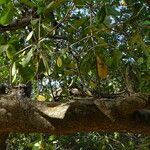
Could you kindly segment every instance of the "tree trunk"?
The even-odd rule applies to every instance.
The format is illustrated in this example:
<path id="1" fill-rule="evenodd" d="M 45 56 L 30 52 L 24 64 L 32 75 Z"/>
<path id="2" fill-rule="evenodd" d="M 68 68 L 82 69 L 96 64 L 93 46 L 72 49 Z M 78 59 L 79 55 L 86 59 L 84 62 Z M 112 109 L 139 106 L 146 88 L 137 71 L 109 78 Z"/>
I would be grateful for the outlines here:
<path id="1" fill-rule="evenodd" d="M 110 99 L 78 98 L 66 103 L 57 103 L 30 101 L 29 99 L 25 101 L 18 99 L 14 96 L 0 96 L 0 132 L 18 132 L 25 133 L 37 132 L 55 134 L 61 135 L 64 134 L 68 134 L 76 132 L 84 131 L 86 132 L 91 131 L 95 131 L 128 132 L 137 133 L 150 134 L 150 111 L 144 108 L 150 107 L 150 96 L 146 94 L 136 94 L 129 97 L 124 98 Z"/>

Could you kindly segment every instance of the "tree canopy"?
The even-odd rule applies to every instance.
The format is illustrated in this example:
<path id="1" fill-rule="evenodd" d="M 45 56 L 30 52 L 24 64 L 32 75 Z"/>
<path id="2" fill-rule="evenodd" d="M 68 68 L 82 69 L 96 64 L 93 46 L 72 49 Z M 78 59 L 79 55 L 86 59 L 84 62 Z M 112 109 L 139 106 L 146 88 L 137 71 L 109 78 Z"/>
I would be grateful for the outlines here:
<path id="1" fill-rule="evenodd" d="M 135 1 L 122 1 L 116 0 L 112 1 L 108 0 L 85 1 L 80 0 L 68 1 L 64 0 L 56 1 L 46 1 L 37 0 L 33 1 L 25 0 L 18 1 L 2 0 L 0 8 L 0 33 L 1 71 L 1 82 L 7 82 L 11 84 L 25 83 L 32 79 L 36 82 L 45 79 L 45 85 L 49 84 L 52 89 L 59 87 L 63 88 L 63 95 L 68 96 L 67 88 L 72 87 L 77 87 L 81 90 L 90 94 L 90 90 L 97 92 L 92 94 L 98 94 L 101 92 L 111 93 L 126 90 L 141 92 L 149 92 L 149 73 L 150 62 L 149 49 L 149 3 L 143 0 Z"/>
<path id="2" fill-rule="evenodd" d="M 85 131 L 95 131 L 99 130 L 98 125 L 102 127 L 110 122 L 114 123 L 118 119 L 123 119 L 120 121 L 125 121 L 126 116 L 134 113 L 138 110 L 140 114 L 140 119 L 142 118 L 141 109 L 148 108 L 150 104 L 149 94 L 150 90 L 150 45 L 150 20 L 150 2 L 146 0 L 73 0 L 69 1 L 65 0 L 13 0 L 0 0 L 0 82 L 8 89 L 3 92 L 11 97 L 1 96 L 1 116 L 4 123 L 0 126 L 4 128 L 8 120 L 12 123 L 5 131 L 9 131 L 13 130 L 20 131 L 26 130 L 24 125 L 30 113 L 31 119 L 29 119 L 30 124 L 27 128 L 27 132 L 32 131 L 37 131 L 33 127 L 37 126 L 37 130 L 44 124 L 44 130 L 40 129 L 40 132 L 49 130 L 53 133 L 63 133 L 63 131 L 58 126 L 56 132 L 54 129 L 61 118 L 62 124 L 67 121 L 73 122 L 64 127 L 64 133 L 72 133 L 71 132 L 72 128 L 68 128 L 76 122 L 76 126 L 73 132 L 81 130 L 84 130 L 82 123 L 93 121 L 91 127 L 87 127 Z M 14 88 L 18 90 L 18 86 L 25 87 L 30 84 L 30 88 L 26 96 L 34 101 L 29 105 L 30 101 L 16 104 L 16 99 L 24 99 L 25 95 L 14 97 L 12 90 Z M 134 130 L 131 124 L 127 123 L 128 131 L 149 133 L 148 126 L 139 125 L 141 129 L 137 126 Z M 17 124 L 26 110 L 30 110 L 21 121 L 19 128 L 13 126 Z M 98 116 L 106 117 L 106 123 L 105 121 L 100 125 L 101 120 L 95 118 L 97 112 Z M 124 122 L 120 122 L 114 127 L 115 131 L 120 129 L 116 127 L 120 124 L 121 131 L 126 129 L 123 128 Z M 146 124 L 149 123 L 150 114 L 146 120 Z M 5 114 L 4 109 L 13 114 Z M 64 121 L 66 111 L 70 111 Z M 57 118 L 58 120 L 48 119 L 48 117 Z M 80 122 L 75 121 L 81 115 Z M 89 112 L 89 119 L 85 118 Z M 131 116 L 127 119 L 130 123 Z M 53 107 L 50 110 L 46 107 Z M 134 120 L 139 121 L 139 117 Z M 32 124 L 33 119 L 36 122 Z M 17 111 L 21 112 L 18 115 Z"/>

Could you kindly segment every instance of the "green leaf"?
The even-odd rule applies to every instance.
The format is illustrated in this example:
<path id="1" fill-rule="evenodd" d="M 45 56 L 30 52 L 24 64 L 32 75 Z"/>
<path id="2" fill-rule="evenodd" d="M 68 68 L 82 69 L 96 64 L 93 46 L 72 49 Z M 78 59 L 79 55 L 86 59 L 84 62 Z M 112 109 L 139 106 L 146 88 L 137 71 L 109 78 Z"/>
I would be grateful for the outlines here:
<path id="1" fill-rule="evenodd" d="M 51 72 L 48 61 L 47 57 L 45 55 L 41 54 L 41 59 L 42 57 L 43 63 L 44 65 L 46 70 L 46 74 L 49 75 L 51 74 Z"/>
<path id="2" fill-rule="evenodd" d="M 86 54 L 84 58 L 82 60 L 80 64 L 80 67 L 81 71 L 87 75 L 89 71 L 94 70 L 92 69 L 96 69 L 96 67 L 95 62 L 96 62 L 94 53 L 90 52 L 91 53 Z"/>
<path id="3" fill-rule="evenodd" d="M 0 5 L 5 4 L 9 1 L 7 0 L 0 0 Z"/>
<path id="4" fill-rule="evenodd" d="M 8 44 L 6 45 L 4 45 L 0 46 L 0 55 L 2 52 L 6 52 L 9 46 Z"/>
<path id="5" fill-rule="evenodd" d="M 103 5 L 97 15 L 98 24 L 99 23 L 103 23 L 105 19 L 106 15 L 106 9 L 105 5 Z"/>
<path id="6" fill-rule="evenodd" d="M 37 60 L 35 61 L 37 62 L 35 66 L 36 70 L 37 73 L 42 74 L 45 72 L 46 72 L 46 70 L 42 59 Z"/>
<path id="7" fill-rule="evenodd" d="M 33 150 L 40 150 L 41 148 L 41 141 L 40 141 L 36 143 L 35 143 L 32 149 Z"/>
<path id="8" fill-rule="evenodd" d="M 42 26 L 45 31 L 50 32 L 53 30 L 53 27 L 46 23 L 43 23 Z"/>
<path id="9" fill-rule="evenodd" d="M 55 140 L 56 138 L 56 136 L 54 135 L 50 135 L 48 139 L 49 142 L 51 142 Z"/>
<path id="10" fill-rule="evenodd" d="M 13 77 L 16 73 L 16 62 L 14 62 L 12 66 L 12 75 Z"/>
<path id="11" fill-rule="evenodd" d="M 15 74 L 14 75 L 12 79 L 12 83 L 14 83 L 16 81 L 17 77 L 17 73 Z"/>
<path id="12" fill-rule="evenodd" d="M 16 50 L 13 45 L 9 44 L 9 46 L 6 50 L 6 54 L 9 59 L 12 60 L 13 59 L 15 54 L 16 54 Z"/>
<path id="13" fill-rule="evenodd" d="M 149 68 L 150 70 L 150 57 L 149 55 L 147 62 L 147 68 Z"/>
<path id="14" fill-rule="evenodd" d="M 74 0 L 72 1 L 76 4 L 74 5 L 77 5 L 77 7 L 83 6 L 85 4 L 83 0 Z"/>
<path id="15" fill-rule="evenodd" d="M 16 62 L 14 62 L 12 66 L 12 77 L 13 75 L 12 83 L 14 83 L 17 77 L 17 73 Z"/>
<path id="16" fill-rule="evenodd" d="M 63 2 L 64 4 L 66 0 L 60 0 L 58 1 L 54 0 L 50 2 L 47 6 L 45 10 L 45 14 L 44 12 L 45 16 L 49 15 L 50 12 L 55 9 L 59 8 L 61 4 L 62 6 Z"/>
<path id="17" fill-rule="evenodd" d="M 120 14 L 120 12 L 115 9 L 116 8 L 109 5 L 106 5 L 107 15 L 119 16 Z"/>
<path id="18" fill-rule="evenodd" d="M 32 38 L 33 32 L 32 30 L 28 35 L 26 39 L 26 41 L 28 41 Z"/>
<path id="19" fill-rule="evenodd" d="M 34 71 L 35 67 L 34 69 L 32 65 L 30 66 L 23 67 L 23 66 L 18 64 L 18 69 L 19 73 L 23 79 L 23 81 L 28 81 L 33 79 L 34 77 L 35 69 Z"/>
<path id="20" fill-rule="evenodd" d="M 144 61 L 145 60 L 141 57 L 139 58 L 138 58 L 137 62 L 138 64 L 142 64 Z"/>
<path id="21" fill-rule="evenodd" d="M 33 49 L 31 49 L 27 54 L 25 58 L 23 58 L 21 63 L 23 67 L 27 66 L 29 63 L 33 55 Z"/>
<path id="22" fill-rule="evenodd" d="M 150 21 L 148 20 L 145 21 L 141 24 L 146 25 L 150 25 Z"/>
<path id="23" fill-rule="evenodd" d="M 122 57 L 122 52 L 121 51 L 117 49 L 117 50 L 114 51 L 113 54 L 112 67 L 113 68 L 114 67 L 118 67 L 119 64 Z"/>
<path id="24" fill-rule="evenodd" d="M 32 2 L 28 0 L 20 0 L 20 2 L 28 6 L 29 7 L 33 8 L 34 6 L 35 8 L 35 4 Z"/>
<path id="25" fill-rule="evenodd" d="M 59 56 L 56 61 L 58 67 L 61 67 L 62 65 L 62 60 L 60 56 Z"/>
<path id="26" fill-rule="evenodd" d="M 5 38 L 1 33 L 0 38 L 0 45 L 4 45 L 2 44 L 5 43 Z"/>
<path id="27" fill-rule="evenodd" d="M 40 19 L 34 19 L 30 21 L 32 22 L 31 23 L 33 26 L 37 24 L 39 20 Z"/>
<path id="28" fill-rule="evenodd" d="M 0 24 L 3 25 L 9 24 L 12 20 L 13 18 L 14 13 L 12 12 L 14 12 L 14 8 L 12 3 L 10 1 L 6 6 L 6 8 L 4 8 L 0 16 Z"/>
<path id="29" fill-rule="evenodd" d="M 80 18 L 76 20 L 74 20 L 71 22 L 76 29 L 80 28 L 79 27 L 84 25 L 87 20 L 87 18 L 83 18 L 85 17 L 81 18 Z"/>

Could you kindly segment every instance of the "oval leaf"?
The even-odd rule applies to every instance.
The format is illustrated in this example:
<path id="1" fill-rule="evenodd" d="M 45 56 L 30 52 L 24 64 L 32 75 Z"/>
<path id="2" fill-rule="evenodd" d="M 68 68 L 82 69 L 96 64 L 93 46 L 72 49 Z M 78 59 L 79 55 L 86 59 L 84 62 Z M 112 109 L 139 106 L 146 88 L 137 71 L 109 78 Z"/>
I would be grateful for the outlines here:
<path id="1" fill-rule="evenodd" d="M 6 52 L 9 46 L 10 45 L 3 45 L 1 46 L 0 47 L 0 55 L 2 52 Z"/>
<path id="2" fill-rule="evenodd" d="M 13 9 L 14 9 L 12 2 L 9 2 L 6 6 L 5 10 L 4 8 L 2 12 L 1 11 L 0 20 L 0 24 L 3 25 L 4 25 L 8 24 L 12 21 L 14 13 Z"/>
<path id="3" fill-rule="evenodd" d="M 106 79 L 108 74 L 108 70 L 106 65 L 104 63 L 102 59 L 99 58 L 101 57 L 96 56 L 96 60 L 97 66 L 98 76 L 102 79 Z"/>
<path id="4" fill-rule="evenodd" d="M 10 44 L 8 48 L 6 50 L 6 54 L 9 59 L 12 60 L 15 54 L 16 54 L 16 50 L 13 45 Z"/>
<path id="5" fill-rule="evenodd" d="M 26 41 L 29 41 L 31 38 L 33 34 L 33 31 L 31 31 L 28 35 L 26 39 Z"/>
<path id="6" fill-rule="evenodd" d="M 106 9 L 105 5 L 103 5 L 98 13 L 97 19 L 99 23 L 103 23 L 105 19 L 106 15 Z"/>
<path id="7" fill-rule="evenodd" d="M 12 66 L 12 76 L 14 76 L 15 75 L 17 70 L 16 69 L 16 62 L 14 62 Z"/>
<path id="8" fill-rule="evenodd" d="M 38 101 L 45 101 L 47 99 L 42 95 L 38 95 L 37 98 Z"/>
<path id="9" fill-rule="evenodd" d="M 24 58 L 23 58 L 21 63 L 24 68 L 30 61 L 33 55 L 33 50 L 31 49 Z"/>
<path id="10" fill-rule="evenodd" d="M 62 66 L 62 61 L 61 57 L 58 57 L 57 60 L 57 66 L 60 67 Z"/>
<path id="11" fill-rule="evenodd" d="M 89 83 L 91 88 L 94 89 L 96 88 L 96 83 L 94 83 L 91 79 L 90 83 Z"/>

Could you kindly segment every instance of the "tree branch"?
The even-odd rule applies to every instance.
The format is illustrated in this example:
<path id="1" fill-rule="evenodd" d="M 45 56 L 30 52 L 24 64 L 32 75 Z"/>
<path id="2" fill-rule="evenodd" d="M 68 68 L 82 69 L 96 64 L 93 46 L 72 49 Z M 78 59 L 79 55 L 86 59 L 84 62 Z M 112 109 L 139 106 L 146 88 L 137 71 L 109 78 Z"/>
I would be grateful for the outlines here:
<path id="1" fill-rule="evenodd" d="M 1 150 L 6 150 L 7 143 L 6 142 L 7 139 L 9 135 L 9 133 L 5 132 L 1 132 L 0 135 L 0 146 Z"/>
<path id="2" fill-rule="evenodd" d="M 17 20 L 6 26 L 4 26 L 0 25 L 0 32 L 2 33 L 8 31 L 13 31 L 24 27 L 30 24 L 31 18 L 33 17 L 29 16 L 31 17 L 23 18 L 21 20 Z"/>
<path id="3" fill-rule="evenodd" d="M 115 132 L 113 131 L 122 132 L 128 132 L 137 133 L 150 134 L 149 126 L 150 124 L 150 114 L 149 110 L 144 114 L 140 114 L 143 113 L 143 109 L 150 106 L 150 96 L 146 94 L 136 94 L 129 97 L 124 98 L 112 99 L 113 100 L 107 99 L 96 99 L 90 98 L 74 99 L 69 102 L 65 103 L 56 103 L 38 102 L 32 101 L 26 100 L 28 101 L 19 100 L 14 96 L 0 96 L 0 132 L 28 132 L 26 133 L 33 132 L 41 132 L 45 133 L 45 132 L 53 134 L 67 134 L 82 131 L 108 131 Z M 146 117 L 146 121 L 144 118 L 147 113 L 149 118 Z"/>

